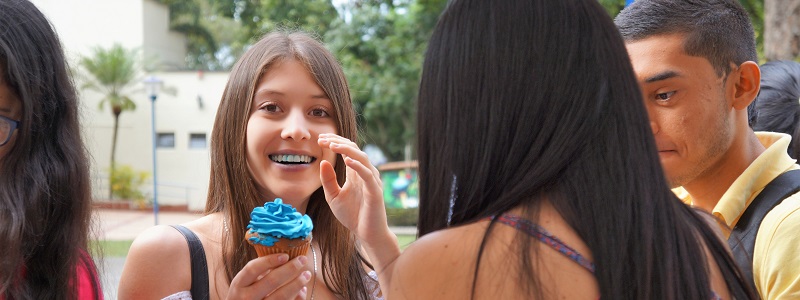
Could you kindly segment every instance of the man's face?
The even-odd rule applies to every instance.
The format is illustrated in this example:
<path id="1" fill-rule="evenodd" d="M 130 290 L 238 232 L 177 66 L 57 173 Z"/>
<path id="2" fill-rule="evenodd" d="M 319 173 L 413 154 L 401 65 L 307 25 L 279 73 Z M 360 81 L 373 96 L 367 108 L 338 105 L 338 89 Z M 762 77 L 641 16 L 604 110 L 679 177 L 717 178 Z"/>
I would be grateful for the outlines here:
<path id="1" fill-rule="evenodd" d="M 724 158 L 733 141 L 732 93 L 728 94 L 725 74 L 718 74 L 707 59 L 686 54 L 683 47 L 684 37 L 679 34 L 654 36 L 626 44 L 637 78 L 641 88 L 659 153 L 659 157 L 671 187 L 683 186 L 702 176 L 712 176 L 724 162 Z"/>

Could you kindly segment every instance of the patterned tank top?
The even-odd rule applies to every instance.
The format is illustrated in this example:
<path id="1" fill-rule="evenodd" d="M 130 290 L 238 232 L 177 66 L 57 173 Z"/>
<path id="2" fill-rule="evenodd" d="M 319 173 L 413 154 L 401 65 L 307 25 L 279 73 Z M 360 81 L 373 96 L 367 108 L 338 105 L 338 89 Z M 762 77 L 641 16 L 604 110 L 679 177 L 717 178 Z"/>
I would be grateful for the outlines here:
<path id="1" fill-rule="evenodd" d="M 533 237 L 537 238 L 541 242 L 557 251 L 584 268 L 591 273 L 595 274 L 595 265 L 590 261 L 584 257 L 577 251 L 565 243 L 542 227 L 528 220 L 518 216 L 510 214 L 503 214 L 498 217 L 494 216 L 486 218 L 489 220 L 495 220 L 500 223 L 511 227 L 526 233 Z M 712 291 L 712 300 L 723 300 L 716 293 Z"/>

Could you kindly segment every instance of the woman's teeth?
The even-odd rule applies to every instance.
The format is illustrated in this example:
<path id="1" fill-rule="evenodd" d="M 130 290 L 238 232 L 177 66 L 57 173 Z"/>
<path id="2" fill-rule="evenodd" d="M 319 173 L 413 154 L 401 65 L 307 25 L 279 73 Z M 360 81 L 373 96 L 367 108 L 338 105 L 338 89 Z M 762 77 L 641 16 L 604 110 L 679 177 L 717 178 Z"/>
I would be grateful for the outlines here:
<path id="1" fill-rule="evenodd" d="M 305 155 L 269 155 L 269 158 L 273 161 L 279 163 L 301 164 L 306 163 L 311 163 L 314 159 L 313 157 Z"/>

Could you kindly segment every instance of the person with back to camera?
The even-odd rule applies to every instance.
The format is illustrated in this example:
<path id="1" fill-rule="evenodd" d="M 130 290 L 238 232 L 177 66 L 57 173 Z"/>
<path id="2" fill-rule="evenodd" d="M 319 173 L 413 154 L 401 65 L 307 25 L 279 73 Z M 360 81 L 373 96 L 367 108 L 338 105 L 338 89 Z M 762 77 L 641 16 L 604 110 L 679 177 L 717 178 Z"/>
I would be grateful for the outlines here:
<path id="1" fill-rule="evenodd" d="M 139 235 L 132 245 L 123 270 L 119 288 L 119 299 L 379 299 L 378 284 L 356 242 L 355 236 L 337 221 L 327 204 L 320 182 L 320 168 L 327 168 L 336 175 L 342 185 L 335 199 L 377 197 L 376 201 L 382 201 L 382 193 L 365 195 L 363 180 L 344 167 L 353 159 L 373 168 L 362 151 L 351 141 L 357 138 L 355 113 L 342 69 L 332 55 L 321 43 L 302 33 L 273 32 L 263 37 L 246 51 L 233 68 L 219 106 L 211 137 L 211 170 L 206 216 L 180 226 L 155 226 Z M 275 254 L 257 257 L 253 247 L 245 240 L 245 230 L 254 208 L 279 198 L 313 220 L 313 236 L 309 253 L 290 260 L 287 254 Z M 201 244 L 191 256 L 187 242 L 190 236 L 195 236 Z M 198 263 L 206 269 L 195 270 L 192 264 Z M 203 258 L 191 257 L 201 254 Z"/>
<path id="2" fill-rule="evenodd" d="M 782 133 L 790 135 L 792 139 L 787 151 L 793 159 L 798 159 L 800 155 L 800 63 L 793 61 L 772 61 L 761 65 L 761 89 L 755 102 L 756 120 L 752 127 L 756 131 L 765 131 Z"/>
<path id="3" fill-rule="evenodd" d="M 494 0 L 451 0 L 436 25 L 425 57 L 418 100 L 420 204 L 419 238 L 399 255 L 383 225 L 384 207 L 376 198 L 330 200 L 334 214 L 368 246 L 381 286 L 388 299 L 748 299 L 755 297 L 718 234 L 699 212 L 681 203 L 666 185 L 640 92 L 621 37 L 603 7 L 596 0 Z M 321 170 L 326 194 L 337 190 L 335 178 L 330 170 Z M 353 168 L 367 179 L 372 169 L 354 164 Z M 369 181 L 367 187 L 377 194 L 377 183 Z"/>
<path id="4" fill-rule="evenodd" d="M 642 91 L 659 157 L 669 183 L 684 202 L 712 213 L 721 223 L 737 262 L 763 299 L 800 298 L 800 257 L 796 253 L 800 243 L 800 176 L 799 166 L 786 153 L 792 137 L 773 133 L 754 133 L 750 126 L 755 117 L 753 101 L 759 92 L 760 78 L 753 29 L 747 13 L 737 0 L 638 0 L 619 13 L 615 21 L 624 39 Z"/>
<path id="5" fill-rule="evenodd" d="M 81 137 L 78 97 L 57 34 L 47 19 L 33 4 L 26 0 L 0 0 L 0 175 L 0 283 L 0 299 L 103 299 L 95 264 L 89 254 L 89 231 L 92 217 L 88 156 Z"/>

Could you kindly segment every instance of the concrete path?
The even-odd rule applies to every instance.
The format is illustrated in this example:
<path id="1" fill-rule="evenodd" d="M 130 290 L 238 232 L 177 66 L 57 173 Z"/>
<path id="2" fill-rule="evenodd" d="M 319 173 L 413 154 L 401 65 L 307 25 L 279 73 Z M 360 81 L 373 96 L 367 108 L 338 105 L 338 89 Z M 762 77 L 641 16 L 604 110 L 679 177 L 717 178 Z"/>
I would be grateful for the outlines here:
<path id="1" fill-rule="evenodd" d="M 139 234 L 146 229 L 155 225 L 155 216 L 152 211 L 136 211 L 124 210 L 98 209 L 95 212 L 97 240 L 112 240 L 119 241 L 132 240 Z M 158 224 L 180 224 L 194 220 L 203 216 L 202 214 L 186 212 L 158 212 Z"/>

